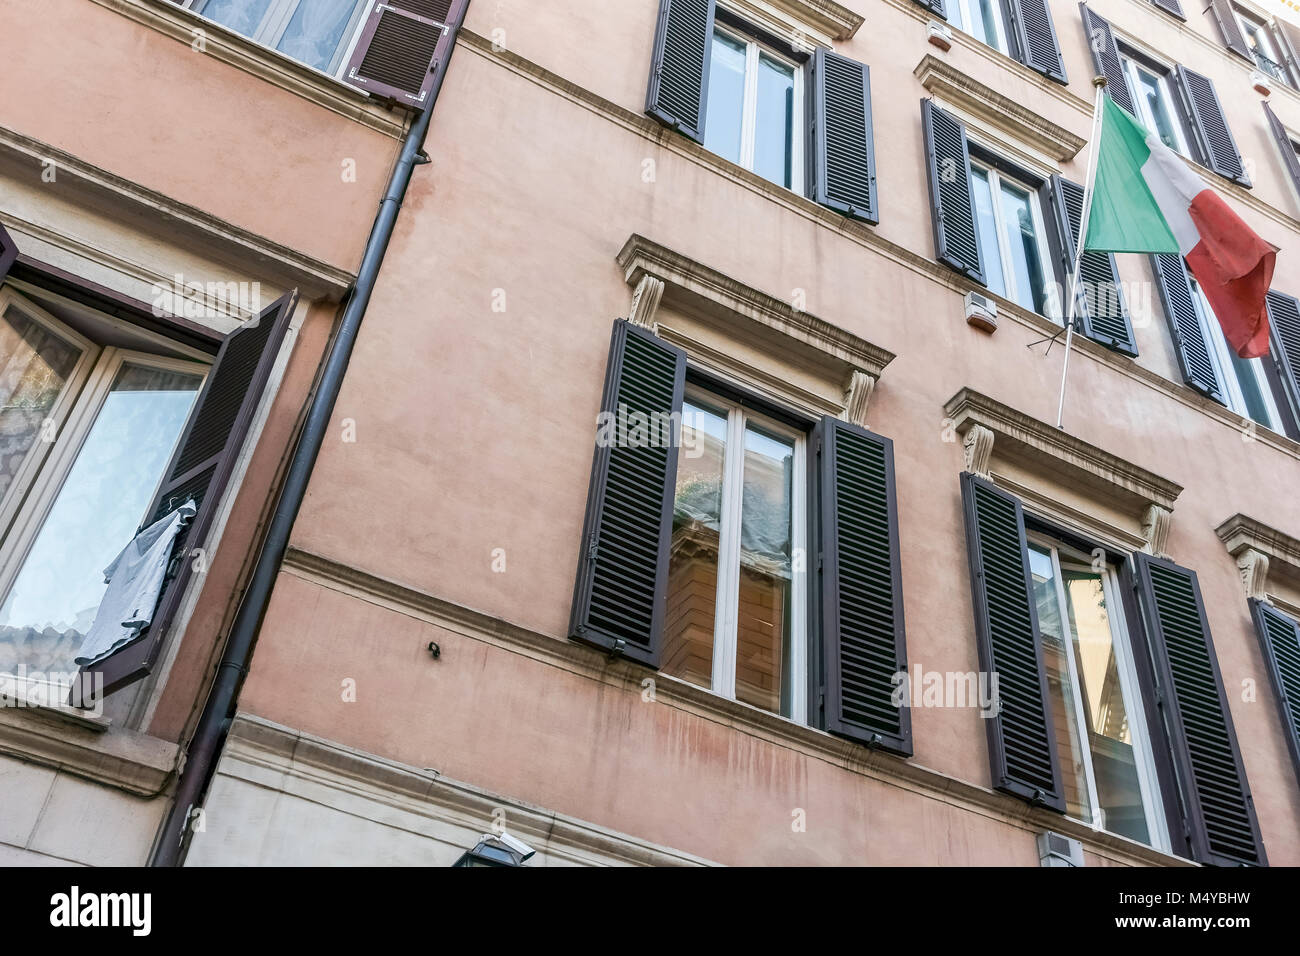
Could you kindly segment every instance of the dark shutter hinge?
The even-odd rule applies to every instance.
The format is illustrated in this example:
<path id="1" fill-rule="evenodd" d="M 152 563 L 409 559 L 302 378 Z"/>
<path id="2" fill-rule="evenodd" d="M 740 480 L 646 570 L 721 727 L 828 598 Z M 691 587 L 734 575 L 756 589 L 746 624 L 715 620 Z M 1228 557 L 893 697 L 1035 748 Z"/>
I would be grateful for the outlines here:
<path id="1" fill-rule="evenodd" d="M 618 637 L 610 647 L 608 652 L 608 656 L 611 660 L 616 659 L 622 656 L 626 646 L 626 641 Z"/>
<path id="2" fill-rule="evenodd" d="M 589 536 L 587 555 L 589 561 L 594 561 L 597 555 L 597 536 L 593 531 Z"/>
<path id="3" fill-rule="evenodd" d="M 823 562 L 824 556 L 823 552 L 818 551 L 817 560 L 817 570 L 823 570 Z"/>

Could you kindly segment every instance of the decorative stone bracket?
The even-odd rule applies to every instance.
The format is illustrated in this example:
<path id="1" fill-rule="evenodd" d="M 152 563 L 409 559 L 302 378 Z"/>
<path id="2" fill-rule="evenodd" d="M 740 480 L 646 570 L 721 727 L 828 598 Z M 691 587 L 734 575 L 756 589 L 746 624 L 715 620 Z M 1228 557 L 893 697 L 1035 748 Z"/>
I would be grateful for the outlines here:
<path id="1" fill-rule="evenodd" d="M 1216 533 L 1236 562 L 1246 597 L 1273 603 L 1268 594 L 1270 578 L 1290 586 L 1292 590 L 1300 591 L 1300 540 L 1238 512 L 1216 528 Z"/>

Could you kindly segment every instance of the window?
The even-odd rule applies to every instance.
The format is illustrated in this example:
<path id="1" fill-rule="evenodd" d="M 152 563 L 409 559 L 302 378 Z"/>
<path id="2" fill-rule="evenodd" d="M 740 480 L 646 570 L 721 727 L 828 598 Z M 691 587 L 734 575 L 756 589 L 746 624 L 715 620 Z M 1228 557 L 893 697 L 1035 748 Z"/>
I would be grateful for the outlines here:
<path id="1" fill-rule="evenodd" d="M 1234 8 L 1234 12 L 1252 57 L 1260 70 L 1278 80 L 1290 84 L 1290 80 L 1278 54 L 1266 24 L 1241 10 Z"/>
<path id="2" fill-rule="evenodd" d="M 368 5 L 368 0 L 193 0 L 191 7 L 205 17 L 325 73 L 337 75 L 344 64 L 344 58 Z"/>
<path id="3" fill-rule="evenodd" d="M 1204 339 L 1219 382 L 1223 384 L 1223 396 L 1229 408 L 1280 434 L 1284 431 L 1266 374 L 1262 359 L 1243 359 L 1228 345 L 1219 322 L 1194 277 L 1188 272 L 1188 281 L 1193 293 L 1193 302 Z"/>
<path id="4" fill-rule="evenodd" d="M 1137 119 L 1151 132 L 1158 136 L 1165 145 L 1184 155 L 1190 155 L 1172 95 L 1169 76 L 1132 57 L 1121 54 L 1121 59 L 1135 103 Z"/>
<path id="5" fill-rule="evenodd" d="M 1099 566 L 1093 557 L 1036 534 L 1029 535 L 1028 551 L 1052 716 L 1068 814 L 1090 825 L 1163 849 L 1167 847 L 1166 828 L 1135 663 L 1120 604 L 1118 578 L 1110 564 Z"/>
<path id="6" fill-rule="evenodd" d="M 78 671 L 73 659 L 105 593 L 104 570 L 133 536 L 151 502 L 207 372 L 207 363 L 176 357 L 176 349 L 153 349 L 148 337 L 113 327 L 111 335 L 94 335 L 106 328 L 80 317 L 80 330 L 7 288 L 0 291 L 0 495 L 0 511 L 5 535 L 0 553 L 0 672 L 32 677 L 34 671 L 63 683 Z"/>
<path id="7" fill-rule="evenodd" d="M 711 151 L 782 186 L 800 193 L 803 189 L 803 71 L 797 64 L 742 33 L 716 25 L 712 39 L 712 56 L 708 85 L 704 145 Z"/>
<path id="8" fill-rule="evenodd" d="M 1061 314 L 1050 262 L 1042 211 L 1038 191 L 987 163 L 972 157 L 971 170 L 977 228 L 986 271 L 986 283 L 989 289 L 1041 314 L 1058 319 Z"/>
<path id="9" fill-rule="evenodd" d="M 954 25 L 988 45 L 1004 53 L 1009 53 L 1003 10 L 999 0 L 952 0 L 950 7 L 950 19 Z"/>
<path id="10" fill-rule="evenodd" d="M 805 554 L 805 434 L 717 395 L 689 386 L 682 410 L 682 441 L 675 486 L 661 670 L 723 695 L 804 722 L 807 718 L 806 578 L 801 556 Z"/>

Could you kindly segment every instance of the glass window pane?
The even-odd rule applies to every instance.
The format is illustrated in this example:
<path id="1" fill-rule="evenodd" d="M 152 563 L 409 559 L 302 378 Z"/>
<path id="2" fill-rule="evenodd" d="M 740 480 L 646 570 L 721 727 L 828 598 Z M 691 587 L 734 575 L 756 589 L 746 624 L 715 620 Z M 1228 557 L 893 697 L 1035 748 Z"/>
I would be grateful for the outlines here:
<path id="1" fill-rule="evenodd" d="M 199 375 L 132 365 L 122 366 L 0 610 L 0 671 L 13 672 L 16 666 L 38 671 L 75 672 L 73 659 L 107 589 L 102 572 L 133 537 L 184 424 L 201 380 Z"/>
<path id="2" fill-rule="evenodd" d="M 759 57 L 754 171 L 765 178 L 788 188 L 793 187 L 794 101 L 795 76 L 793 67 L 779 62 L 765 55 Z"/>
<path id="3" fill-rule="evenodd" d="M 1139 67 L 1136 71 L 1139 82 L 1139 95 L 1145 103 L 1155 127 L 1152 131 L 1159 137 L 1164 144 L 1177 151 L 1180 147 L 1174 119 L 1169 105 L 1163 93 L 1163 89 L 1159 77 Z"/>
<path id="4" fill-rule="evenodd" d="M 669 568 L 669 578 L 661 671 L 706 688 L 711 688 L 724 470 L 726 457 L 727 418 L 725 414 L 687 400 L 682 411 L 682 446 L 679 454 Z"/>
<path id="5" fill-rule="evenodd" d="M 1078 722 L 1067 652 L 1067 638 L 1051 553 L 1031 543 L 1028 550 L 1039 622 L 1048 690 L 1048 695 L 1062 776 L 1067 813 L 1074 818 L 1091 822 L 1093 817 L 1088 786 L 1083 739 Z"/>
<path id="6" fill-rule="evenodd" d="M 1140 786 L 1136 753 L 1129 723 L 1129 706 L 1124 696 L 1106 599 L 1100 575 L 1087 571 L 1062 568 L 1069 610 L 1089 743 L 1102 828 L 1148 844 L 1150 838 Z"/>
<path id="7" fill-rule="evenodd" d="M 1272 428 L 1273 422 L 1263 384 L 1263 370 L 1260 359 L 1244 359 L 1238 356 L 1232 348 L 1225 343 L 1225 348 L 1229 356 L 1242 396 L 1245 406 L 1242 413 L 1262 425 Z"/>
<path id="8" fill-rule="evenodd" d="M 210 0 L 199 10 L 203 16 L 246 36 L 254 37 L 271 5 L 272 0 Z"/>
<path id="9" fill-rule="evenodd" d="M 972 166 L 972 179 L 975 202 L 975 213 L 987 286 L 991 292 L 1006 296 L 1006 282 L 1004 276 L 993 208 L 989 176 L 986 170 Z"/>
<path id="10" fill-rule="evenodd" d="M 997 20 L 999 16 L 999 10 L 996 0 L 970 0 L 974 21 L 972 33 L 987 44 L 997 49 L 1001 49 L 1000 35 Z"/>
<path id="11" fill-rule="evenodd" d="M 783 702 L 784 678 L 789 672 L 789 662 L 784 658 L 790 645 L 792 564 L 791 559 L 791 505 L 794 446 L 790 440 L 773 437 L 751 426 L 746 427 L 743 476 L 736 693 L 737 699 L 773 712 L 788 712 L 788 700 Z"/>
<path id="12" fill-rule="evenodd" d="M 0 500 L 5 495 L 34 445 L 42 438 L 43 425 L 59 398 L 81 354 L 80 349 L 57 335 L 18 308 L 9 306 L 0 322 Z M 49 441 L 54 437 L 51 429 L 43 436 Z"/>
<path id="13" fill-rule="evenodd" d="M 327 71 L 336 51 L 344 39 L 344 32 L 356 7 L 356 0 L 302 0 L 297 7 L 277 46 L 280 51 L 319 70 Z"/>
<path id="14" fill-rule="evenodd" d="M 721 32 L 714 32 L 706 115 L 705 146 L 714 153 L 733 162 L 739 162 L 741 157 L 741 140 L 744 100 L 746 45 Z"/>
<path id="15" fill-rule="evenodd" d="M 1015 277 L 1016 299 L 1020 304 L 1037 312 L 1044 313 L 1046 286 L 1039 242 L 1029 192 L 1003 181 L 1000 188 L 1002 217 L 1011 261 L 1010 266 Z"/>

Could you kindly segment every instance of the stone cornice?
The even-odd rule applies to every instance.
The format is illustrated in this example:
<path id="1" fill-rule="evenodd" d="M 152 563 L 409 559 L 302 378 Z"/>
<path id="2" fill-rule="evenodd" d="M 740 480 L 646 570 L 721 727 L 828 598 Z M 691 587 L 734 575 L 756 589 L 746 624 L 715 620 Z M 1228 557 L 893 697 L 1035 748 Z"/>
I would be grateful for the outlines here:
<path id="1" fill-rule="evenodd" d="M 0 706 L 0 752 L 141 796 L 153 797 L 163 790 L 177 761 L 178 749 L 176 744 L 123 728 L 109 728 L 104 724 L 67 712 L 62 708 Z"/>
<path id="2" fill-rule="evenodd" d="M 813 39 L 826 43 L 833 40 L 847 40 L 854 36 L 864 21 L 863 16 L 831 0 L 721 0 L 719 6 L 731 9 L 757 25 L 774 29 L 778 34 L 788 39 L 797 39 L 796 33 L 812 32 Z"/>
<path id="3" fill-rule="evenodd" d="M 1051 121 L 1009 97 L 980 82 L 938 56 L 928 52 L 912 71 L 923 87 L 933 95 L 978 117 L 988 124 L 1004 132 L 1018 142 L 1061 161 L 1073 158 L 1087 142 L 1085 138 Z"/>
<path id="4" fill-rule="evenodd" d="M 966 436 L 975 428 L 984 428 L 991 434 L 992 450 L 1000 458 L 1024 463 L 1036 470 L 1061 477 L 1071 485 L 1102 494 L 1109 500 L 1128 504 L 1138 518 L 1152 505 L 1171 511 L 1182 486 L 974 390 L 965 387 L 947 401 L 944 410 L 959 435 Z"/>
<path id="5" fill-rule="evenodd" d="M 205 54 L 395 139 L 400 139 L 405 133 L 406 113 L 382 106 L 367 93 L 209 20 L 168 0 L 92 0 L 97 3 L 157 32 L 190 46 L 194 43 L 198 31 L 203 31 Z"/>
<path id="6" fill-rule="evenodd" d="M 1262 523 L 1239 512 L 1216 527 L 1216 533 L 1230 554 L 1236 559 L 1248 597 L 1265 598 L 1269 578 L 1284 581 L 1293 589 L 1300 593 L 1300 539 Z"/>
<path id="7" fill-rule="evenodd" d="M 655 675 L 657 702 L 841 769 L 909 791 L 921 797 L 944 802 L 1033 834 L 1048 829 L 1081 840 L 1087 849 L 1113 862 L 1131 865 L 1191 865 L 1186 861 L 1114 834 L 1106 833 L 995 791 L 855 743 L 711 692 L 665 674 Z M 639 693 L 647 669 L 628 660 L 612 659 L 603 651 L 529 629 L 291 546 L 284 560 L 284 573 L 426 622 L 473 640 L 480 641 L 615 688 Z"/>

